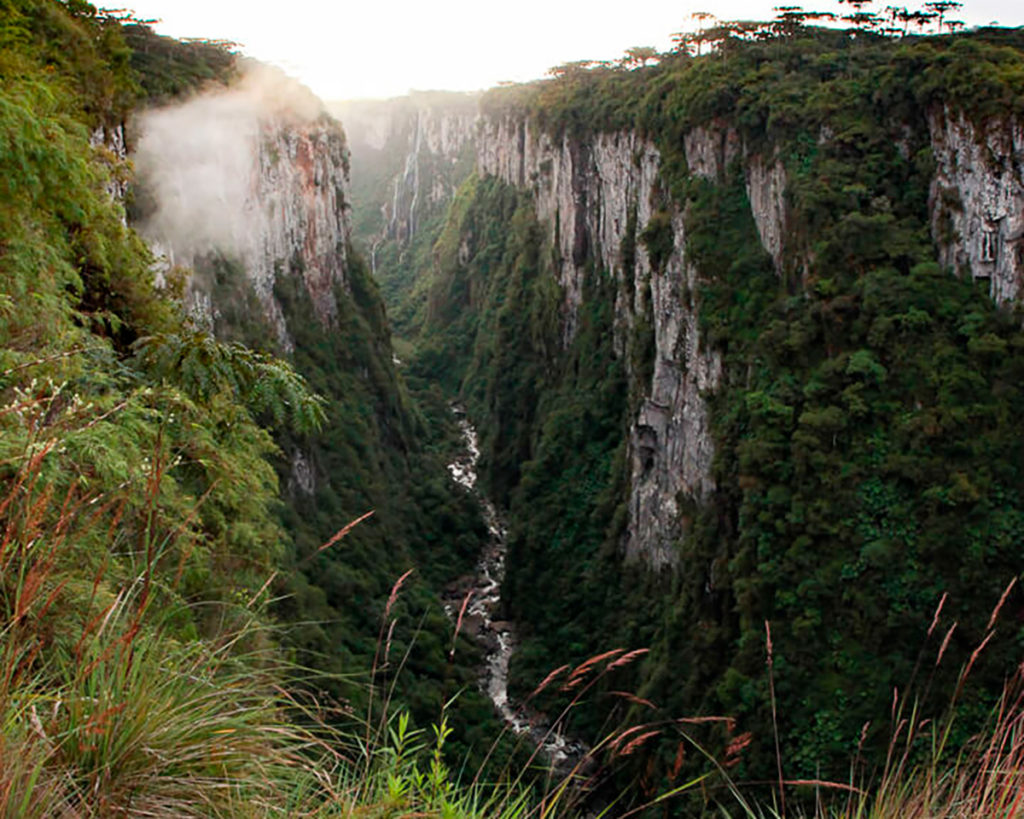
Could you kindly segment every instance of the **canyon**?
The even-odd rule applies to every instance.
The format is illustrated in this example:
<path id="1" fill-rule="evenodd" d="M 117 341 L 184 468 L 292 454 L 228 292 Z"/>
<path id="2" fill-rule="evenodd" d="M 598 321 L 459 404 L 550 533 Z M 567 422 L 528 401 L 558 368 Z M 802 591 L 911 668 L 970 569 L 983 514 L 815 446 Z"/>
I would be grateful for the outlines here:
<path id="1" fill-rule="evenodd" d="M 537 88 L 535 98 L 502 88 L 485 95 L 472 117 L 463 106 L 447 115 L 442 101 L 418 117 L 434 133 L 458 134 L 450 154 L 436 137 L 428 150 L 439 177 L 419 163 L 426 143 L 413 127 L 391 145 L 390 167 L 375 164 L 377 190 L 387 192 L 406 227 L 354 233 L 356 243 L 389 260 L 376 268 L 401 342 L 425 351 L 410 367 L 415 378 L 437 378 L 463 402 L 480 433 L 481 479 L 510 522 L 503 611 L 521 627 L 521 647 L 511 660 L 510 691 L 523 698 L 569 644 L 583 656 L 613 645 L 657 645 L 640 692 L 683 708 L 730 709 L 765 729 L 748 704 L 751 690 L 764 691 L 757 637 L 766 618 L 785 622 L 782 640 L 795 663 L 813 667 L 811 644 L 850 674 L 849 650 L 865 670 L 887 651 L 881 632 L 824 636 L 823 627 L 856 593 L 845 590 L 846 579 L 859 577 L 892 588 L 873 549 L 916 565 L 916 543 L 890 515 L 909 506 L 922 472 L 904 472 L 895 456 L 869 430 L 875 416 L 854 395 L 908 379 L 891 327 L 936 327 L 943 308 L 906 293 L 909 312 L 859 319 L 858 312 L 878 310 L 874 294 L 857 288 L 847 271 L 893 270 L 904 276 L 948 276 L 934 293 L 969 283 L 1012 326 L 1022 260 L 1020 124 L 1011 117 L 978 115 L 966 101 L 938 100 L 892 117 L 865 104 L 843 115 L 813 114 L 798 130 L 767 133 L 728 113 L 673 108 L 664 126 L 650 113 L 585 121 L 579 113 L 601 95 L 601 80 L 581 77 Z M 829 727 L 802 735 L 794 722 L 787 742 L 830 754 Z M 860 705 L 826 716 L 813 694 L 792 720 L 852 720 Z M 778 578 L 821 566 L 793 592 Z M 858 141 L 843 131 L 855 117 L 875 130 Z M 884 479 L 871 475 L 861 456 L 890 462 Z M 996 548 L 1004 582 L 1011 570 L 1013 548 Z M 381 156 L 353 146 L 353 166 Z M 922 412 L 934 396 L 907 407 L 905 419 Z M 448 221 L 425 226 L 446 202 Z M 822 359 L 803 345 L 817 333 Z M 792 685 L 817 683 L 810 671 Z M 889 392 L 893 407 L 908 396 Z M 830 599 L 829 582 L 845 589 Z M 918 601 L 939 599 L 922 588 Z"/>
<path id="2" fill-rule="evenodd" d="M 578 661 L 612 644 L 654 644 L 647 669 L 659 682 L 632 679 L 643 695 L 665 694 L 675 662 L 716 667 L 668 698 L 674 706 L 712 707 L 717 697 L 756 723 L 762 710 L 734 691 L 758 673 L 754 609 L 785 617 L 786 605 L 755 602 L 790 597 L 772 581 L 772 549 L 800 563 L 795 545 L 839 526 L 799 535 L 805 512 L 748 437 L 773 417 L 791 425 L 791 440 L 860 458 L 861 439 L 840 440 L 864 413 L 853 392 L 886 379 L 885 346 L 875 339 L 839 342 L 844 379 L 843 406 L 814 407 L 814 375 L 789 373 L 785 378 L 808 385 L 780 396 L 772 374 L 790 363 L 756 347 L 774 335 L 785 314 L 833 297 L 827 266 L 854 241 L 827 239 L 829 230 L 879 231 L 870 251 L 907 275 L 932 258 L 951 280 L 974 281 L 997 308 L 1015 306 L 1024 269 L 1024 168 L 1020 122 L 972 117 L 953 102 L 932 106 L 914 123 L 877 121 L 882 141 L 854 147 L 827 119 L 814 125 L 812 141 L 760 134 L 729 115 L 691 113 L 669 134 L 647 124 L 593 123 L 581 128 L 553 125 L 546 113 L 501 88 L 486 95 L 423 94 L 396 101 L 279 106 L 281 92 L 237 101 L 229 93 L 197 102 L 205 130 L 181 127 L 182 110 L 155 111 L 144 118 L 135 158 L 142 188 L 152 188 L 158 204 L 140 226 L 166 262 L 196 268 L 188 289 L 193 320 L 212 329 L 238 291 L 217 291 L 216 254 L 234 260 L 280 353 L 302 356 L 303 345 L 334 335 L 353 307 L 353 264 L 380 286 L 390 322 L 373 293 L 357 307 L 375 316 L 372 361 L 361 364 L 363 379 L 371 376 L 377 445 L 415 451 L 421 434 L 402 385 L 434 385 L 462 407 L 463 454 L 446 456 L 464 503 L 477 504 L 484 523 L 480 541 L 459 548 L 463 582 L 440 592 L 454 575 L 431 579 L 453 622 L 466 591 L 476 590 L 467 629 L 484 656 L 479 686 L 514 733 L 526 730 L 517 707 L 567 643 Z M 891 176 L 849 185 L 835 222 L 822 221 L 807 191 L 830 180 L 814 163 L 842 162 L 858 150 L 874 151 L 892 166 Z M 299 509 L 338 479 L 316 441 L 289 442 L 285 484 Z M 796 534 L 788 541 L 759 506 L 779 502 Z M 601 710 L 578 717 L 569 731 L 590 739 Z M 864 556 L 848 559 L 840 571 L 854 577 L 878 568 Z M 724 313 L 748 292 L 775 307 Z M 298 284 L 312 313 L 296 315 L 284 292 Z M 211 162 L 221 174 L 208 201 L 197 198 Z M 885 234 L 915 223 L 913 252 Z M 803 615 L 796 612 L 781 644 L 798 646 Z M 431 422 L 459 445 L 438 404 Z M 750 515 L 760 515 L 761 547 L 751 548 Z M 807 612 L 839 604 L 813 591 Z M 842 530 L 853 533 L 854 507 L 842 505 Z M 186 201 L 191 222 L 182 229 L 175 209 Z M 879 317 L 873 333 L 907 320 Z M 678 643 L 696 628 L 703 636 L 683 649 Z M 410 548 L 406 559 L 422 565 L 425 556 Z M 224 207 L 236 220 L 208 217 Z M 840 497 L 862 497 L 854 483 Z"/>
<path id="3" fill-rule="evenodd" d="M 546 79 L 469 94 L 421 91 L 396 100 L 329 103 L 221 41 L 168 39 L 129 15 L 56 0 L 18 0 L 5 12 L 0 120 L 0 370 L 4 548 L 0 627 L 7 639 L 0 806 L 35 815 L 242 815 L 254 805 L 287 815 L 697 815 L 787 802 L 790 812 L 873 810 L 879 789 L 915 800 L 930 782 L 987 783 L 989 753 L 1016 730 L 1024 597 L 1019 584 L 1024 522 L 1024 124 L 1019 120 L 1024 32 L 996 27 L 925 35 L 797 25 L 790 13 L 760 27 L 726 24 L 659 54 L 636 48 L 619 60 L 565 63 Z M 835 796 L 798 783 L 833 780 L 865 789 Z M 896 744 L 922 767 L 884 772 Z"/>
<path id="4" fill-rule="evenodd" d="M 640 559 L 655 570 L 679 564 L 671 546 L 683 533 L 679 499 L 700 503 L 714 491 L 714 441 L 709 426 L 707 397 L 716 390 L 722 377 L 721 356 L 700 338 L 699 274 L 688 260 L 684 213 L 667 197 L 659 171 L 661 156 L 653 142 L 628 131 L 555 139 L 529 117 L 466 111 L 469 101 L 461 98 L 453 111 L 443 101 L 418 109 L 413 126 L 397 129 L 392 114 L 364 106 L 358 124 L 359 139 L 354 147 L 355 163 L 378 169 L 377 188 L 392 191 L 392 202 L 381 205 L 385 229 L 362 240 L 375 250 L 384 240 L 406 249 L 421 222 L 450 203 L 461 180 L 450 174 L 471 148 L 476 166 L 461 169 L 528 191 L 557 263 L 552 271 L 561 293 L 562 344 L 567 347 L 575 333 L 586 265 L 596 264 L 616 281 L 614 346 L 618 356 L 625 356 L 629 335 L 644 315 L 653 323 L 654 367 L 652 374 L 635 373 L 626 363 L 631 386 L 643 396 L 628 429 L 630 474 L 629 524 L 623 545 L 627 559 Z M 1024 280 L 1024 141 L 1019 121 L 994 120 L 975 126 L 965 116 L 946 109 L 928 117 L 928 147 L 937 160 L 929 191 L 930 226 L 940 262 L 958 274 L 983 281 L 995 302 L 1015 304 Z M 718 184 L 734 162 L 741 166 L 751 213 L 763 246 L 781 276 L 784 265 L 802 269 L 799 248 L 787 253 L 787 184 L 785 167 L 771 146 L 753 154 L 736 131 L 721 120 L 695 126 L 684 135 L 683 151 L 690 174 Z M 640 235 L 658 209 L 667 209 L 672 238 L 671 253 L 654 266 Z M 387 144 L 401 170 L 381 166 L 376 154 Z M 421 176 L 417 168 L 425 153 L 434 163 Z"/>

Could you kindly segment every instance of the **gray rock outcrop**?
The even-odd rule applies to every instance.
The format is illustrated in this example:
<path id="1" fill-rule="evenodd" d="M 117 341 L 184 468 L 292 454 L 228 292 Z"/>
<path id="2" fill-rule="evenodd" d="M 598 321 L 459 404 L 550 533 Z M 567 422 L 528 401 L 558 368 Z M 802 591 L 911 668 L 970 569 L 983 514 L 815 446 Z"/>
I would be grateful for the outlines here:
<path id="1" fill-rule="evenodd" d="M 616 348 L 623 355 L 629 335 L 641 320 L 649 322 L 654 336 L 654 362 L 652 376 L 639 386 L 642 398 L 629 429 L 629 519 L 624 547 L 628 557 L 658 568 L 676 563 L 676 543 L 687 525 L 680 512 L 680 499 L 703 500 L 714 488 L 711 467 L 714 454 L 706 396 L 719 385 L 722 369 L 720 355 L 701 344 L 698 314 L 696 271 L 687 259 L 683 213 L 667 204 L 659 181 L 660 155 L 653 144 L 630 132 L 600 133 L 584 143 L 564 135 L 559 141 L 522 120 L 507 116 L 482 122 L 478 146 L 478 171 L 532 190 L 539 220 L 546 226 L 556 258 L 556 274 L 563 293 L 563 343 L 569 345 L 576 334 L 588 263 L 596 262 L 601 274 L 613 276 L 618 282 Z M 717 176 L 734 155 L 735 143 L 707 130 L 687 138 L 688 160 L 702 173 Z M 668 210 L 673 237 L 672 251 L 659 267 L 655 267 L 639 236 L 660 207 Z M 643 377 L 630 367 L 630 379 Z M 627 243 L 635 252 L 623 253 Z"/>
<path id="2" fill-rule="evenodd" d="M 301 276 L 320 321 L 329 327 L 338 319 L 334 285 L 345 285 L 350 226 L 347 210 L 348 151 L 341 125 L 324 112 L 319 101 L 306 90 L 274 71 L 252 70 L 239 86 L 206 94 L 179 105 L 147 112 L 142 116 L 133 157 L 140 186 L 152 204 L 139 229 L 167 265 L 201 268 L 203 259 L 218 254 L 240 264 L 285 352 L 293 348 L 292 338 L 274 293 L 275 282 L 282 275 Z M 189 282 L 189 301 L 199 318 L 218 307 L 201 275 Z"/>
<path id="3" fill-rule="evenodd" d="M 933 237 L 938 245 L 940 262 L 959 274 L 989 281 L 990 295 L 997 303 L 1016 302 L 1021 298 L 1024 285 L 1024 121 L 992 121 L 982 131 L 962 114 L 941 109 L 931 116 L 928 123 L 936 168 L 929 199 Z"/>

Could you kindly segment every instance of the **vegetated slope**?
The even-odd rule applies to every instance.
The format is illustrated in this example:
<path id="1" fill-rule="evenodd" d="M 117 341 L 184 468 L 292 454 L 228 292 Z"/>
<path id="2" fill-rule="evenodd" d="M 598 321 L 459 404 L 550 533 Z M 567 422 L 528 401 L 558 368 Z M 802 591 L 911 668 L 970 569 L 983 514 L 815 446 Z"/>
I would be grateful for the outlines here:
<path id="1" fill-rule="evenodd" d="M 799 30 L 754 42 L 726 37 L 709 56 L 665 55 L 659 65 L 637 70 L 571 68 L 555 80 L 488 93 L 475 177 L 463 185 L 436 246 L 426 326 L 413 371 L 460 391 L 482 431 L 485 484 L 510 513 L 508 600 L 528 636 L 512 663 L 521 692 L 550 669 L 617 645 L 651 646 L 640 691 L 672 717 L 723 714 L 754 734 L 737 775 L 764 779 L 775 773 L 764 633 L 770 620 L 783 761 L 788 775 L 845 778 L 865 722 L 870 759 L 888 744 L 893 690 L 934 712 L 951 698 L 959 670 L 993 626 L 989 615 L 1019 569 L 1024 517 L 1021 414 L 1024 341 L 1014 303 L 1020 286 L 1021 101 L 1024 97 L 1024 55 L 1019 31 L 988 30 L 952 37 L 885 39 L 862 33 Z M 1019 592 L 1011 592 L 958 700 L 960 741 L 1020 657 Z M 668 783 L 681 738 L 663 725 L 660 747 L 643 758 L 646 781 Z M 577 711 L 576 728 L 595 732 L 606 714 L 621 715 L 621 698 L 599 696 L 590 712 Z"/>
<path id="2" fill-rule="evenodd" d="M 273 354 L 286 354 L 237 262 L 213 255 L 201 260 L 218 312 L 212 337 L 181 309 L 190 288 L 188 271 L 167 270 L 163 290 L 154 286 L 153 256 L 125 221 L 120 201 L 130 177 L 122 153 L 139 109 L 238 81 L 236 60 L 221 43 L 173 41 L 80 4 L 24 1 L 4 12 L 3 24 L 3 180 L 0 245 L 3 280 L 3 355 L 5 526 L 54 525 L 66 509 L 97 510 L 68 542 L 44 588 L 49 597 L 22 650 L 46 672 L 64 664 L 87 623 L 95 630 L 108 606 L 123 606 L 126 634 L 138 633 L 141 623 L 170 623 L 169 633 L 147 626 L 159 646 L 223 636 L 245 622 L 278 623 L 277 637 L 319 674 L 316 690 L 364 707 L 386 599 L 400 573 L 417 568 L 392 616 L 397 617 L 386 683 L 412 644 L 400 686 L 404 700 L 425 724 L 460 687 L 470 689 L 449 721 L 460 729 L 452 754 L 489 743 L 490 707 L 475 689 L 475 657 L 468 643 L 449 662 L 450 627 L 431 591 L 469 566 L 484 528 L 473 503 L 450 482 L 443 463 L 452 447 L 441 401 L 433 424 L 411 403 L 394 371 L 384 308 L 358 257 L 347 252 L 346 287 L 327 291 L 339 320 L 329 329 L 319 321 L 307 291 L 282 275 L 277 294 L 299 347 L 290 358 L 305 380 Z M 328 550 L 319 550 L 341 527 L 371 509 L 376 515 Z M 305 458 L 308 492 L 298 489 L 294 453 Z M 147 208 L 144 189 L 127 192 L 134 216 Z M 304 257 L 284 260 L 284 271 L 301 279 Z M 133 645 L 128 636 L 106 660 L 121 658 Z M 142 597 L 132 578 L 148 577 Z M 5 599 L 18 601 L 15 585 Z"/>
<path id="3" fill-rule="evenodd" d="M 288 359 L 323 400 L 324 424 L 312 434 L 281 431 L 275 439 L 282 452 L 277 464 L 282 493 L 281 521 L 291 540 L 288 555 L 272 588 L 281 598 L 275 609 L 286 642 L 305 666 L 333 674 L 315 685 L 359 714 L 366 713 L 370 668 L 383 668 L 375 695 L 393 684 L 396 667 L 398 699 L 422 722 L 439 718 L 444 703 L 461 689 L 468 689 L 448 718 L 456 733 L 448 745 L 456 759 L 473 745 L 482 754 L 490 744 L 494 725 L 488 704 L 475 686 L 477 654 L 466 642 L 450 659 L 451 630 L 435 592 L 471 566 L 485 531 L 474 501 L 451 480 L 445 465 L 459 444 L 444 403 L 432 396 L 413 402 L 395 368 L 388 323 L 377 288 L 349 241 L 348 158 L 344 132 L 307 90 L 260 67 L 240 65 L 230 86 L 141 117 L 135 217 L 145 232 L 176 261 L 186 260 L 194 270 L 187 288 L 194 321 L 207 324 L 218 338 L 235 340 Z M 390 616 L 398 623 L 386 631 L 390 658 L 380 657 L 383 613 L 393 584 L 409 570 L 414 570 Z M 229 164 L 241 155 L 241 167 L 212 170 L 223 175 L 224 189 L 203 193 L 211 155 Z M 176 66 L 189 62 L 191 43 L 174 50 L 165 43 L 155 53 L 177 54 Z M 373 514 L 328 548 L 323 548 L 343 527 L 367 513 Z M 192 188 L 185 215 L 176 211 L 175 191 Z M 232 142 L 231 126 L 253 129 L 252 141 Z M 180 230 L 180 219 L 191 225 L 229 223 L 230 228 Z M 195 141 L 192 125 L 211 138 L 208 155 Z M 225 200 L 238 211 L 231 221 L 218 211 Z"/>
<path id="4" fill-rule="evenodd" d="M 274 376 L 274 361 L 227 347 L 210 351 L 224 358 L 225 371 L 202 373 L 203 387 L 196 386 L 197 372 L 161 370 L 156 355 L 176 339 L 192 338 L 173 300 L 153 287 L 149 250 L 123 223 L 123 210 L 110 195 L 124 169 L 112 153 L 89 139 L 123 119 L 138 94 L 117 23 L 97 18 L 90 8 L 73 15 L 58 4 L 25 2 L 4 17 L 4 162 L 2 208 L 3 319 L 5 464 L 8 480 L 25 464 L 23 459 L 46 449 L 45 470 L 51 492 L 78 491 L 100 498 L 119 497 L 133 515 L 121 518 L 125 535 L 144 524 L 148 469 L 165 458 L 167 471 L 160 487 L 160 524 L 203 544 L 182 557 L 182 579 L 219 594 L 254 571 L 261 573 L 279 550 L 280 534 L 270 507 L 276 482 L 265 458 L 273 449 L 269 436 L 253 420 L 264 407 L 259 395 L 249 394 L 253 382 L 229 371 L 244 359 L 253 379 Z M 229 530 L 216 524 L 224 516 L 249 518 L 248 528 Z M 300 388 L 282 419 L 305 411 Z M 264 399 L 280 400 L 271 378 Z M 202 508 L 191 509 L 192 501 L 208 492 Z M 283 382 L 299 386 L 282 368 Z M 225 483 L 223 476 L 238 472 L 237 480 Z M 219 423 L 232 419 L 231 433 Z M 102 562 L 102 551 L 88 559 Z"/>
<path id="5" fill-rule="evenodd" d="M 256 421 L 266 413 L 301 428 L 315 423 L 318 408 L 301 381 L 283 362 L 197 334 L 188 326 L 173 295 L 154 288 L 149 250 L 124 223 L 124 210 L 115 199 L 125 169 L 113 151 L 100 144 L 102 131 L 116 131 L 139 94 L 117 21 L 98 15 L 89 4 L 23 1 L 6 4 L 0 20 L 0 436 L 0 531 L 0 653 L 3 669 L 0 702 L 5 728 L 0 746 L 3 812 L 21 816 L 107 815 L 111 812 L 188 815 L 225 808 L 232 798 L 219 779 L 230 770 L 244 799 L 266 796 L 268 763 L 256 723 L 280 725 L 262 687 L 266 657 L 255 629 L 243 646 L 232 642 L 240 631 L 254 629 L 266 604 L 259 590 L 284 551 L 285 536 L 274 513 L 277 480 L 269 460 L 275 450 L 269 431 Z M 226 641 L 249 659 L 246 686 L 238 686 Z"/>

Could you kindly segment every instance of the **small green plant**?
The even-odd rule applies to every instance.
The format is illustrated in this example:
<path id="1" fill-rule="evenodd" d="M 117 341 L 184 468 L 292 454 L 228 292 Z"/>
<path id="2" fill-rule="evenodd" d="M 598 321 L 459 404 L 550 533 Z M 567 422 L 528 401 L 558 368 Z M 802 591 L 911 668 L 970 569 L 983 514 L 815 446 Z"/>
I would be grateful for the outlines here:
<path id="1" fill-rule="evenodd" d="M 116 505 L 75 485 L 58 494 L 45 464 L 61 445 L 59 440 L 34 448 L 14 471 L 0 505 L 0 815 L 16 817 L 243 817 L 295 815 L 327 817 L 415 815 L 474 819 L 527 816 L 528 789 L 520 786 L 460 785 L 445 759 L 450 730 L 446 704 L 431 733 L 413 727 L 407 711 L 391 707 L 390 692 L 381 722 L 369 717 L 366 733 L 354 722 L 340 724 L 295 693 L 314 682 L 303 670 L 285 662 L 261 609 L 260 592 L 239 603 L 204 601 L 220 610 L 224 625 L 204 640 L 182 625 L 196 620 L 195 603 L 175 602 L 174 587 L 179 576 L 165 558 L 188 551 L 158 526 L 143 527 L 139 544 L 124 543 L 125 511 L 105 517 Z M 108 536 L 111 555 L 99 562 L 90 583 L 83 583 L 79 550 Z M 159 480 L 151 480 L 141 519 L 159 514 Z M 402 583 L 396 583 L 385 614 L 386 620 Z M 155 476 L 163 468 L 155 457 L 149 467 Z M 388 657 L 382 634 L 381 665 Z"/>

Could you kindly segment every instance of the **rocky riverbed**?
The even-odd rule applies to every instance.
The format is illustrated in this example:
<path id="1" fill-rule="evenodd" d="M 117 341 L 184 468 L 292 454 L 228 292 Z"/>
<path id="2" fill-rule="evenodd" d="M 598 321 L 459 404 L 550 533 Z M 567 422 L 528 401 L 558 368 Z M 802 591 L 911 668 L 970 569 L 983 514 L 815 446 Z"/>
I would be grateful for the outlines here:
<path id="1" fill-rule="evenodd" d="M 504 577 L 507 546 L 507 529 L 498 509 L 477 487 L 477 465 L 480 453 L 477 433 L 462 407 L 454 405 L 452 409 L 462 434 L 465 449 L 447 466 L 452 478 L 475 495 L 479 502 L 489 533 L 474 572 L 448 584 L 442 596 L 448 616 L 457 619 L 468 594 L 469 600 L 462 618 L 461 632 L 477 642 L 485 652 L 486 660 L 480 674 L 480 687 L 489 697 L 505 723 L 517 735 L 529 734 L 529 738 L 556 768 L 570 767 L 587 752 L 586 746 L 559 733 L 542 714 L 510 701 L 508 690 L 509 663 L 517 643 L 514 623 L 501 619 L 501 588 Z"/>

